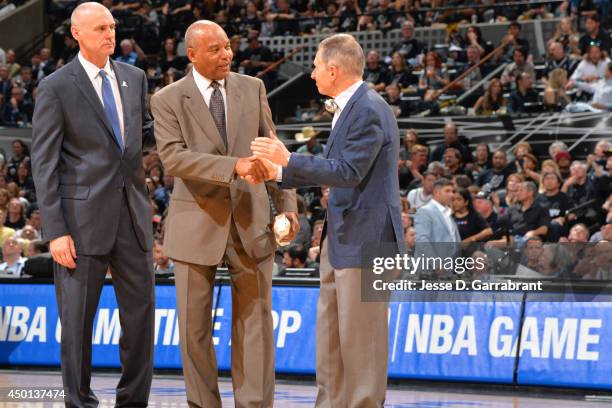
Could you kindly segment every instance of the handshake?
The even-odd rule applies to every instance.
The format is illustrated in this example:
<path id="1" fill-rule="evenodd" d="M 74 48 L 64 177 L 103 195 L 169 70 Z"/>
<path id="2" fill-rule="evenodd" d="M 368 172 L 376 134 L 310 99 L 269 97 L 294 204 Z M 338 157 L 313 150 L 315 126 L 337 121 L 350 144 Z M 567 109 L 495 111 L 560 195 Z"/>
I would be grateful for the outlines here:
<path id="1" fill-rule="evenodd" d="M 270 137 L 257 137 L 251 144 L 252 156 L 239 159 L 235 166 L 235 171 L 238 176 L 247 181 L 253 184 L 276 179 L 278 174 L 278 166 L 286 167 L 289 161 L 290 153 L 284 145 L 271 130 Z"/>

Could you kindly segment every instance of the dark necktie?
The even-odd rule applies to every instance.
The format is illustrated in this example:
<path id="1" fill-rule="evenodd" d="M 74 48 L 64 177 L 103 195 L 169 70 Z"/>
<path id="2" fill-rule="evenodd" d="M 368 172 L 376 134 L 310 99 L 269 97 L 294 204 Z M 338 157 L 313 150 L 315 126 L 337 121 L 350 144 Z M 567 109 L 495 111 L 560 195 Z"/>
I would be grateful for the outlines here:
<path id="1" fill-rule="evenodd" d="M 102 79 L 102 97 L 105 113 L 110 123 L 116 140 L 122 152 L 124 149 L 124 145 L 122 137 L 118 110 L 115 101 L 110 80 L 104 70 L 100 70 L 99 73 Z"/>
<path id="2" fill-rule="evenodd" d="M 209 104 L 209 109 L 212 115 L 213 119 L 227 149 L 228 142 L 227 141 L 226 127 L 225 108 L 224 101 L 222 93 L 220 89 L 221 85 L 218 81 L 213 81 L 210 85 L 213 89 Z"/>

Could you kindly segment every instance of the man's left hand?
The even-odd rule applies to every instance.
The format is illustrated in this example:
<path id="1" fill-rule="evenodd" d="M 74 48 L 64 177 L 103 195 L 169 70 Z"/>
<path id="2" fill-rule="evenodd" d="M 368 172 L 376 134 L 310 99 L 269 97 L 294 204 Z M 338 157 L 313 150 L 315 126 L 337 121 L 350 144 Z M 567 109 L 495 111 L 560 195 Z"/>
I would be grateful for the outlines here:
<path id="1" fill-rule="evenodd" d="M 287 167 L 291 154 L 281 141 L 276 136 L 271 130 L 270 132 L 270 137 L 259 137 L 251 142 L 251 149 L 256 157 L 269 160 L 273 163 L 285 167 Z"/>

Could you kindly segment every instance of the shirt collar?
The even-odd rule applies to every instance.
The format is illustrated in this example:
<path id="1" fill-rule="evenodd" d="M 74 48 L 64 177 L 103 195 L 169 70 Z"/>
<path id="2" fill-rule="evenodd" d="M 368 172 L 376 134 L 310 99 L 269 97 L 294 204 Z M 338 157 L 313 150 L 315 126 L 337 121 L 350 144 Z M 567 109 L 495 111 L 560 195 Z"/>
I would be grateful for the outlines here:
<path id="1" fill-rule="evenodd" d="M 450 215 L 451 211 L 450 208 L 447 207 L 443 205 L 436 200 L 432 198 L 432 202 L 443 214 Z"/>
<path id="2" fill-rule="evenodd" d="M 90 80 L 93 81 L 99 74 L 100 68 L 91 62 L 85 59 L 85 58 L 79 51 L 78 55 L 78 59 L 85 70 Z M 110 58 L 108 58 L 104 70 L 109 77 L 114 80 L 116 79 L 110 63 Z"/>
<path id="3" fill-rule="evenodd" d="M 338 107 L 341 112 L 347 104 L 350 99 L 364 81 L 360 80 L 355 83 L 340 93 L 334 100 Z"/>
<path id="4" fill-rule="evenodd" d="M 203 91 L 209 88 L 213 80 L 207 78 L 202 75 L 194 68 L 192 68 L 193 76 L 196 83 Z M 225 79 L 217 80 L 217 82 L 220 83 L 222 89 L 223 88 L 225 87 Z"/>

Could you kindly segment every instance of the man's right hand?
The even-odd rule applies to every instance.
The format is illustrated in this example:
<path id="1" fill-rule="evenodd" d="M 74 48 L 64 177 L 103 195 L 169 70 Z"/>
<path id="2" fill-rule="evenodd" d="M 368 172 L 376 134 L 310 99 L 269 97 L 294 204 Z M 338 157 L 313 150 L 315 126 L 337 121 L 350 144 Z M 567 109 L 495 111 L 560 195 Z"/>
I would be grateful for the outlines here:
<path id="1" fill-rule="evenodd" d="M 74 242 L 70 235 L 66 235 L 53 239 L 50 243 L 50 251 L 55 262 L 67 268 L 74 269 L 76 268 L 76 264 L 75 259 L 77 258 L 75 246 Z"/>
<path id="2" fill-rule="evenodd" d="M 242 178 L 247 180 L 252 183 L 261 183 L 267 179 L 267 172 L 265 166 L 261 162 L 261 161 L 254 156 L 252 156 L 245 158 L 240 158 L 237 162 L 235 166 L 235 170 L 236 174 Z"/>

